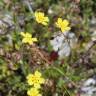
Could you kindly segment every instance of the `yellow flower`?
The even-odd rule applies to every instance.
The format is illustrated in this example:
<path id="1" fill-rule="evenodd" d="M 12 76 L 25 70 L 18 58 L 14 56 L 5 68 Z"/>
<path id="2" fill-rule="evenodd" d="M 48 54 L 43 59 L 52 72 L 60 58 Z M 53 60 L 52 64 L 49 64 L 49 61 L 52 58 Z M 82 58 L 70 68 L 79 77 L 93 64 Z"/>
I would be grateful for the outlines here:
<path id="1" fill-rule="evenodd" d="M 27 43 L 31 45 L 32 44 L 34 43 L 32 42 L 37 42 L 37 38 L 32 38 L 32 35 L 30 33 L 26 33 L 22 32 L 20 33 L 22 37 L 23 36 L 22 42 L 25 43 Z"/>
<path id="2" fill-rule="evenodd" d="M 29 85 L 32 85 L 36 88 L 40 88 L 40 85 L 44 83 L 45 80 L 44 79 L 39 71 L 35 71 L 35 73 L 33 74 L 29 74 L 27 77 L 27 81 Z"/>
<path id="3" fill-rule="evenodd" d="M 27 93 L 28 96 L 42 96 L 39 92 L 39 90 L 35 88 L 32 88 L 28 90 Z"/>
<path id="4" fill-rule="evenodd" d="M 57 23 L 56 21 L 56 26 L 61 29 L 62 32 L 67 31 L 69 31 L 71 28 L 67 25 L 69 25 L 69 22 L 66 20 L 61 19 L 63 18 L 58 18 Z"/>
<path id="5" fill-rule="evenodd" d="M 35 12 L 35 18 L 37 22 L 42 24 L 46 26 L 47 24 L 48 26 L 49 18 L 45 16 L 43 12 Z"/>

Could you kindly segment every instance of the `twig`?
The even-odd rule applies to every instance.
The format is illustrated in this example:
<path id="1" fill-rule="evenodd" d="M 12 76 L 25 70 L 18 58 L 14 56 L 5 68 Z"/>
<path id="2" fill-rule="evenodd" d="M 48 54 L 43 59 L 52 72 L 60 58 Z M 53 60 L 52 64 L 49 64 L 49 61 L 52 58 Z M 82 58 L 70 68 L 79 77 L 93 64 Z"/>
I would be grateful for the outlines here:
<path id="1" fill-rule="evenodd" d="M 82 56 L 74 63 L 76 66 L 82 62 L 86 57 L 89 53 L 92 48 L 96 45 L 96 41 L 93 41 L 92 44 Z"/>

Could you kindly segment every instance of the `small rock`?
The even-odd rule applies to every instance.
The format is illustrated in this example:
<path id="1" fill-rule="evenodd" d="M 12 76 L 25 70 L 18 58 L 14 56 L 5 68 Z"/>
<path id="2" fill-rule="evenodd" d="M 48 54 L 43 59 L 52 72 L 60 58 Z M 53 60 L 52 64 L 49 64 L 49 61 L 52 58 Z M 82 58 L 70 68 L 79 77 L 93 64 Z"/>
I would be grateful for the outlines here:
<path id="1" fill-rule="evenodd" d="M 55 36 L 53 40 L 50 40 L 50 44 L 52 45 L 54 51 L 58 52 L 59 57 L 61 58 L 69 56 L 71 51 L 71 48 L 74 48 L 75 44 L 76 46 L 77 40 L 77 39 L 74 33 L 72 32 L 63 32 L 65 33 L 61 33 L 56 36 Z"/>

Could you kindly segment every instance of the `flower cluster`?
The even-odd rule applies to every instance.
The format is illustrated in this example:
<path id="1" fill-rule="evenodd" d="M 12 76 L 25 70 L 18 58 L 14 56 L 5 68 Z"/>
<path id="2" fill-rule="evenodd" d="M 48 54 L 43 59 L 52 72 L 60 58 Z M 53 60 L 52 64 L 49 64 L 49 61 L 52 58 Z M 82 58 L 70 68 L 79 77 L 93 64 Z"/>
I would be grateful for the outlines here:
<path id="1" fill-rule="evenodd" d="M 39 89 L 41 88 L 41 84 L 44 84 L 45 80 L 42 76 L 42 75 L 39 71 L 35 71 L 35 73 L 33 74 L 29 74 L 27 77 L 27 83 L 32 86 L 32 88 L 28 90 L 27 94 L 30 96 L 41 96 L 41 93 L 40 95 Z"/>
<path id="2" fill-rule="evenodd" d="M 49 21 L 49 18 L 46 16 L 45 15 L 43 12 L 36 12 L 34 13 L 36 22 L 43 25 L 47 26 Z M 64 21 L 62 18 L 58 18 L 56 24 L 57 27 L 61 29 L 62 32 L 68 31 L 72 28 L 69 27 L 69 23 L 68 20 L 65 19 Z M 21 36 L 23 36 L 22 43 L 28 43 L 30 45 L 34 43 L 32 42 L 37 42 L 37 38 L 32 38 L 32 35 L 29 33 L 27 33 L 21 32 Z"/>
<path id="3" fill-rule="evenodd" d="M 34 88 L 30 88 L 32 89 L 29 89 L 27 93 L 28 95 L 29 96 L 43 96 L 39 93 L 38 89 Z"/>
<path id="4" fill-rule="evenodd" d="M 44 80 L 45 81 L 43 77 L 42 78 L 42 74 L 38 71 L 34 71 L 36 72 L 33 74 L 29 74 L 27 77 L 27 82 L 31 87 L 27 92 L 28 96 L 42 96 L 39 91 L 41 87 L 41 84 L 44 84 Z M 46 15 L 42 12 L 35 12 L 35 14 L 34 14 L 36 22 L 45 26 L 47 26 L 49 22 L 49 18 L 45 16 Z M 58 18 L 56 24 L 57 27 L 61 29 L 60 30 L 63 32 L 68 31 L 72 28 L 69 27 L 69 22 L 66 20 L 61 19 L 63 18 Z M 35 42 L 37 42 L 37 38 L 32 38 L 32 35 L 30 33 L 26 32 L 27 33 L 22 32 L 20 33 L 23 38 L 22 41 L 22 43 L 28 43 L 30 45 L 34 43 Z"/>
<path id="5" fill-rule="evenodd" d="M 43 12 L 35 12 L 35 17 L 37 22 L 42 24 L 46 26 L 47 24 L 48 26 L 49 18 L 45 16 Z"/>
<path id="6" fill-rule="evenodd" d="M 28 43 L 30 45 L 34 43 L 32 42 L 37 42 L 37 38 L 32 38 L 32 35 L 30 33 L 26 33 L 22 32 L 20 33 L 22 37 L 23 35 L 22 43 Z"/>
<path id="7" fill-rule="evenodd" d="M 64 21 L 62 18 L 58 18 L 56 24 L 57 27 L 61 29 L 62 32 L 69 31 L 71 28 L 68 26 L 69 24 L 68 20 L 65 19 Z M 35 18 L 37 22 L 43 24 L 44 25 L 48 25 L 49 19 L 49 18 L 45 16 L 43 12 L 35 12 Z"/>
<path id="8" fill-rule="evenodd" d="M 69 22 L 66 20 L 61 19 L 63 18 L 58 18 L 57 23 L 56 21 L 56 26 L 61 29 L 62 32 L 67 31 L 69 31 L 71 28 L 67 25 L 69 25 Z"/>

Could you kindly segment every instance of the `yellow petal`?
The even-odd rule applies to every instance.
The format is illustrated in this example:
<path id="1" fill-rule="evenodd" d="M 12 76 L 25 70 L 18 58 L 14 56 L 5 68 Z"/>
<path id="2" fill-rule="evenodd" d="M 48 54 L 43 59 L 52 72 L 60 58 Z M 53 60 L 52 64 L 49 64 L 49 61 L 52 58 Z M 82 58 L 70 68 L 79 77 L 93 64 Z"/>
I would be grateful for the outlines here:
<path id="1" fill-rule="evenodd" d="M 68 27 L 62 27 L 61 30 L 63 32 L 68 31 L 72 28 Z"/>
<path id="2" fill-rule="evenodd" d="M 30 85 L 33 85 L 34 84 L 30 78 L 28 81 L 27 79 L 27 83 Z"/>
<path id="3" fill-rule="evenodd" d="M 27 95 L 32 96 L 40 96 L 39 90 L 35 88 L 31 88 L 27 91 Z"/>
<path id="4" fill-rule="evenodd" d="M 38 94 L 38 96 L 43 96 L 40 94 Z"/>
<path id="5" fill-rule="evenodd" d="M 45 80 L 44 78 L 40 78 L 39 82 L 40 80 L 40 84 L 44 84 Z"/>
<path id="6" fill-rule="evenodd" d="M 44 17 L 44 13 L 42 12 L 38 12 L 38 16 L 40 17 Z"/>
<path id="7" fill-rule="evenodd" d="M 33 43 L 34 42 L 38 41 L 37 38 L 32 38 Z"/>
<path id="8" fill-rule="evenodd" d="M 27 33 L 26 32 L 25 37 L 30 38 L 33 36 L 29 33 Z"/>
<path id="9" fill-rule="evenodd" d="M 43 96 L 40 94 L 38 94 L 38 96 Z"/>
<path id="10" fill-rule="evenodd" d="M 35 82 L 34 86 L 36 89 L 40 89 L 41 88 L 40 84 L 36 83 Z"/>
<path id="11" fill-rule="evenodd" d="M 25 33 L 24 32 L 20 32 L 20 35 L 24 37 L 25 35 Z"/>
<path id="12" fill-rule="evenodd" d="M 22 41 L 22 43 L 27 43 L 28 42 L 27 38 L 23 38 Z"/>
<path id="13" fill-rule="evenodd" d="M 46 18 L 45 16 L 44 21 L 49 22 L 49 18 L 47 16 Z"/>
<path id="14" fill-rule="evenodd" d="M 41 73 L 39 71 L 35 71 L 35 76 L 37 77 L 41 77 Z"/>
<path id="15" fill-rule="evenodd" d="M 65 30 L 68 31 L 72 28 L 69 27 L 66 27 Z"/>
<path id="16" fill-rule="evenodd" d="M 32 78 L 34 77 L 33 74 L 29 74 L 26 78 L 27 79 L 27 83 L 30 85 L 33 85 Z"/>
<path id="17" fill-rule="evenodd" d="M 56 21 L 56 26 L 60 28 L 62 23 L 62 18 L 58 18 L 57 23 Z"/>
<path id="18" fill-rule="evenodd" d="M 38 12 L 34 12 L 36 13 L 34 14 L 36 18 L 38 16 Z"/>
<path id="19" fill-rule="evenodd" d="M 42 24 L 46 26 L 47 25 L 49 24 L 46 22 L 42 22 Z"/>
<path id="20" fill-rule="evenodd" d="M 33 41 L 31 40 L 27 42 L 30 44 L 28 45 L 32 45 L 33 43 Z"/>
<path id="21" fill-rule="evenodd" d="M 26 78 L 28 79 L 33 77 L 33 74 L 29 74 Z"/>
<path id="22" fill-rule="evenodd" d="M 62 18 L 58 18 L 58 22 L 59 24 L 62 23 L 63 19 L 62 21 Z"/>
<path id="23" fill-rule="evenodd" d="M 70 25 L 68 24 L 70 23 L 66 20 L 63 20 L 63 24 L 66 26 Z"/>

